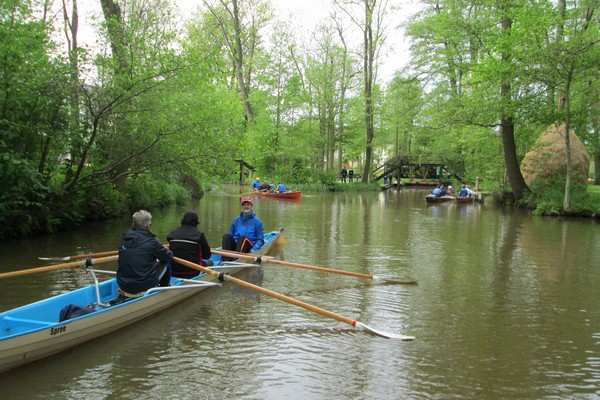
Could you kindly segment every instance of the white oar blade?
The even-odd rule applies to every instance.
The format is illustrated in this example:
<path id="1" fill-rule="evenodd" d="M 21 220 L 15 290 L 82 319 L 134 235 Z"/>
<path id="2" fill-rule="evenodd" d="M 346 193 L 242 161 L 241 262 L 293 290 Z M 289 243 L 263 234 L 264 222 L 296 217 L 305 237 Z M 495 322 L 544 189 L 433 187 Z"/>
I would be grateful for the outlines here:
<path id="1" fill-rule="evenodd" d="M 389 332 L 384 332 L 373 328 L 361 323 L 357 321 L 356 324 L 357 327 L 360 327 L 373 333 L 379 336 L 391 339 L 394 339 L 406 341 L 411 341 L 415 340 L 415 337 L 398 334 Z"/>
<path id="2" fill-rule="evenodd" d="M 38 257 L 39 260 L 50 261 L 70 261 L 70 257 Z"/>
<path id="3" fill-rule="evenodd" d="M 374 275 L 373 277 L 373 281 L 377 281 L 386 283 L 391 284 L 415 285 L 417 285 L 417 281 L 402 281 L 398 280 Z"/>

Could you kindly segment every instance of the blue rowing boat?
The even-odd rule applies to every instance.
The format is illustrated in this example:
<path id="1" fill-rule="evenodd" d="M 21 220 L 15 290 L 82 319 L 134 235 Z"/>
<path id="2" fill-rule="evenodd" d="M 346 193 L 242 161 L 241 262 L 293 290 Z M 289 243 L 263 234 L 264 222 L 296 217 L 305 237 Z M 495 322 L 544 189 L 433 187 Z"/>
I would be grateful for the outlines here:
<path id="1" fill-rule="evenodd" d="M 171 278 L 171 286 L 152 288 L 142 296 L 124 301 L 117 291 L 118 287 L 115 277 L 99 283 L 96 274 L 115 274 L 115 271 L 104 271 L 87 268 L 94 282 L 86 287 L 0 313 L 0 373 L 68 349 L 126 326 L 167 308 L 211 287 L 221 285 L 216 275 L 203 273 L 191 279 Z M 254 264 L 242 263 L 238 260 L 234 261 L 222 261 L 220 255 L 213 254 L 211 258 L 215 265 L 212 269 L 232 275 L 248 268 L 259 267 Z M 283 229 L 265 234 L 265 245 L 255 254 L 266 254 L 272 244 L 282 237 Z M 76 309 L 80 315 L 61 321 L 61 312 L 66 309 Z"/>

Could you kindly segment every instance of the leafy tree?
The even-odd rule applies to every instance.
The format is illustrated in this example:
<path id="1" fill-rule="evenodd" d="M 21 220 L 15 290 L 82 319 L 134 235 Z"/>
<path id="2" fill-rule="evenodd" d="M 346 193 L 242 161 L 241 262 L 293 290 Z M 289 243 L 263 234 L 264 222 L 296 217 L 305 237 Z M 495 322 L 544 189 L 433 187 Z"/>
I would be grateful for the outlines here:
<path id="1" fill-rule="evenodd" d="M 254 122 L 254 112 L 250 100 L 250 94 L 252 90 L 252 78 L 254 65 L 253 60 L 256 54 L 260 49 L 260 31 L 271 18 L 271 12 L 269 8 L 269 4 L 260 0 L 254 0 L 243 2 L 236 0 L 218 0 L 213 4 L 208 0 L 203 0 L 204 4 L 213 16 L 217 27 L 221 32 L 232 66 L 232 71 L 237 83 L 246 113 L 246 117 L 249 122 Z"/>
<path id="2" fill-rule="evenodd" d="M 340 123 L 344 121 L 343 116 L 345 112 L 347 91 L 353 72 L 352 58 L 348 55 L 348 50 L 344 45 L 343 36 L 338 36 L 339 30 L 335 27 L 323 25 L 318 31 L 318 35 L 315 39 L 319 46 L 315 51 L 309 54 L 307 58 L 305 76 L 309 85 L 315 114 L 318 120 L 320 136 L 319 169 L 332 172 L 337 166 L 334 162 L 336 148 L 341 144 L 340 140 L 344 129 Z M 320 165 L 325 161 L 326 165 Z"/>
<path id="3" fill-rule="evenodd" d="M 408 77 L 404 77 L 398 73 L 394 77 L 388 86 L 385 96 L 385 101 L 383 113 L 386 124 L 386 130 L 391 134 L 387 136 L 393 140 L 393 148 L 392 155 L 397 156 L 400 154 L 411 154 L 411 136 L 414 136 L 424 104 L 424 95 L 421 83 L 418 79 Z"/>
<path id="4" fill-rule="evenodd" d="M 353 21 L 358 28 L 362 31 L 363 39 L 363 50 L 362 54 L 363 68 L 364 100 L 364 113 L 366 134 L 365 147 L 365 159 L 362 180 L 363 183 L 368 183 L 370 179 L 370 175 L 373 161 L 373 142 L 375 131 L 373 92 L 376 77 L 377 61 L 379 50 L 384 40 L 385 27 L 384 20 L 386 13 L 387 1 L 367 0 L 354 1 L 350 0 L 345 1 L 339 0 L 334 1 Z M 353 4 L 362 8 L 362 20 L 357 20 L 345 5 L 350 5 Z"/>
<path id="5" fill-rule="evenodd" d="M 546 13 L 553 21 L 557 21 L 555 38 L 548 37 L 547 31 L 537 30 L 533 31 L 539 43 L 542 39 L 547 46 L 538 47 L 535 55 L 540 63 L 540 74 L 536 74 L 540 80 L 558 94 L 558 119 L 565 122 L 565 132 L 564 136 L 566 152 L 566 161 L 567 169 L 564 196 L 563 210 L 571 211 L 571 196 L 573 172 L 570 140 L 570 132 L 572 125 L 572 114 L 573 88 L 579 79 L 588 80 L 597 70 L 597 65 L 600 60 L 598 56 L 597 45 L 600 40 L 598 19 L 596 15 L 598 11 L 598 2 L 593 0 L 574 3 L 569 7 L 565 0 L 560 0 L 554 10 L 548 6 Z"/>
<path id="6" fill-rule="evenodd" d="M 68 117 L 68 109 L 64 100 L 69 97 L 69 87 L 67 79 L 69 67 L 65 60 L 56 54 L 56 43 L 51 40 L 52 30 L 52 21 L 45 19 L 44 2 L 24 2 L 15 0 L 0 3 L 0 181 L 5 189 L 0 196 L 0 237 L 30 233 L 39 229 L 53 230 L 59 221 L 52 217 L 52 213 L 61 214 L 67 209 L 61 209 L 61 204 L 54 203 L 50 186 L 54 172 L 61 160 L 53 157 L 61 151 L 67 140 L 65 133 Z M 42 18 L 36 18 L 34 11 L 42 9 Z"/>

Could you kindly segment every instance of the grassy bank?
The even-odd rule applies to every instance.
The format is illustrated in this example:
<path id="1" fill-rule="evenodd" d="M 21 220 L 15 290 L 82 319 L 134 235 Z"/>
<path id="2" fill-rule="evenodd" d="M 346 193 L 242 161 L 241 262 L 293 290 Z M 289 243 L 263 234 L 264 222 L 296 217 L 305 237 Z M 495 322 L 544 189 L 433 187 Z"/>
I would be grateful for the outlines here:
<path id="1" fill-rule="evenodd" d="M 577 217 L 596 218 L 600 217 L 600 186 L 596 185 L 590 185 L 575 187 L 571 192 L 571 208 L 568 212 L 563 209 L 564 203 L 564 187 L 557 185 L 548 185 L 539 187 L 526 195 L 524 199 L 516 202 L 512 197 L 512 193 L 506 189 L 493 189 L 490 194 L 492 201 L 499 204 L 503 204 L 507 206 L 531 209 L 534 215 L 547 216 L 562 216 Z"/>

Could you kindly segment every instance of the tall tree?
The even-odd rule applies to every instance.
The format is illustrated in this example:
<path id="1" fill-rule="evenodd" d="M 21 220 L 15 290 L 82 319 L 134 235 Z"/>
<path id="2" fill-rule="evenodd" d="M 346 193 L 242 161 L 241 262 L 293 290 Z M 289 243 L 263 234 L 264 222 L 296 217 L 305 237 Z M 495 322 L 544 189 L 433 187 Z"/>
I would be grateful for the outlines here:
<path id="1" fill-rule="evenodd" d="M 53 202 L 52 179 L 60 167 L 59 156 L 64 156 L 64 147 L 67 140 L 67 132 L 69 88 L 69 66 L 60 55 L 57 44 L 52 38 L 56 22 L 46 1 L 0 1 L 0 115 L 0 180 L 4 188 L 0 194 L 0 237 L 31 233 L 40 229 L 52 229 L 61 219 L 51 214 L 63 205 Z"/>
<path id="2" fill-rule="evenodd" d="M 363 49 L 362 53 L 363 67 L 363 75 L 364 115 L 366 135 L 365 140 L 365 160 L 362 178 L 362 183 L 369 183 L 373 160 L 373 141 L 375 133 L 375 117 L 373 99 L 373 87 L 376 81 L 377 57 L 384 40 L 385 27 L 384 22 L 387 9 L 387 0 L 362 0 L 358 1 L 352 0 L 333 0 L 351 19 L 362 32 L 363 40 Z M 363 19 L 356 19 L 348 6 L 357 6 L 362 8 L 362 15 Z"/>
<path id="3" fill-rule="evenodd" d="M 335 158 L 335 151 L 339 144 L 341 128 L 340 123 L 343 119 L 346 93 L 354 69 L 348 49 L 340 35 L 339 26 L 333 26 L 329 24 L 323 24 L 316 31 L 313 42 L 317 44 L 316 48 L 308 55 L 307 66 L 305 74 L 307 82 L 310 84 L 310 88 L 316 110 L 321 138 L 319 168 L 331 172 L 336 167 Z"/>
<path id="4" fill-rule="evenodd" d="M 513 22 L 511 16 L 512 0 L 504 0 L 498 3 L 501 14 L 502 43 L 500 50 L 501 66 L 502 64 L 500 83 L 500 99 L 504 105 L 501 110 L 500 121 L 500 133 L 502 138 L 507 174 L 514 198 L 518 200 L 522 199 L 525 193 L 528 189 L 520 169 L 520 164 L 517 155 L 515 140 L 515 128 L 511 104 L 513 94 L 511 82 L 513 80 L 514 68 L 511 68 L 511 49 L 514 45 L 514 40 L 511 40 L 512 31 L 511 30 Z"/>
<path id="5" fill-rule="evenodd" d="M 148 109 L 140 108 L 144 97 L 150 94 L 173 74 L 168 58 L 172 54 L 170 43 L 174 37 L 172 19 L 169 15 L 168 1 L 162 0 L 137 0 L 120 4 L 113 0 L 100 0 L 104 17 L 104 28 L 110 49 L 106 54 L 99 54 L 95 60 L 99 77 L 83 86 L 84 90 L 87 120 L 80 153 L 72 154 L 76 158 L 72 173 L 65 175 L 64 189 L 75 190 L 84 187 L 97 186 L 107 182 L 115 182 L 121 191 L 125 191 L 128 176 L 142 173 L 152 166 L 168 161 L 166 157 L 161 161 L 152 160 L 152 155 L 164 134 L 160 127 L 152 126 L 152 116 L 159 115 Z M 158 98 L 154 98 L 155 106 L 160 109 Z"/>
<path id="6" fill-rule="evenodd" d="M 429 78 L 430 94 L 435 95 L 431 100 L 437 105 L 434 113 L 437 117 L 429 122 L 430 128 L 447 132 L 447 147 L 452 147 L 450 140 L 478 127 L 483 127 L 489 130 L 498 129 L 503 146 L 505 170 L 514 197 L 520 200 L 528 189 L 521 174 L 515 134 L 515 111 L 518 107 L 518 93 L 524 83 L 521 78 L 526 75 L 522 66 L 516 60 L 514 53 L 519 47 L 520 35 L 515 33 L 513 27 L 513 15 L 518 7 L 513 6 L 514 0 L 492 1 L 432 0 L 429 5 L 409 26 L 409 33 L 414 39 L 413 49 L 416 72 Z"/>
<path id="7" fill-rule="evenodd" d="M 557 61 L 555 67 L 558 74 L 561 99 L 560 108 L 565 107 L 560 117 L 564 118 L 565 128 L 564 136 L 566 153 L 566 164 L 567 168 L 563 207 L 565 211 L 571 211 L 571 195 L 573 175 L 573 169 L 570 132 L 571 128 L 572 111 L 571 107 L 572 97 L 571 91 L 574 81 L 579 74 L 586 75 L 585 71 L 592 69 L 597 70 L 599 59 L 590 57 L 591 50 L 600 43 L 598 18 L 593 18 L 597 12 L 598 0 L 584 1 L 578 4 L 574 3 L 572 8 L 568 10 L 565 0 L 559 0 L 558 5 L 559 23 L 557 31 L 557 39 L 555 45 L 549 48 L 551 57 Z"/>
<path id="8" fill-rule="evenodd" d="M 248 122 L 253 122 L 255 117 L 250 98 L 252 83 L 253 60 L 255 52 L 259 50 L 261 40 L 260 31 L 271 18 L 271 12 L 268 4 L 260 0 L 239 1 L 235 0 L 219 0 L 212 2 L 208 0 L 203 0 L 204 4 L 213 16 L 223 36 L 232 64 L 233 74 L 239 89 Z"/>
<path id="9" fill-rule="evenodd" d="M 411 136 L 415 136 L 417 125 L 417 121 L 424 105 L 423 90 L 421 86 L 421 82 L 417 79 L 412 77 L 405 77 L 399 73 L 394 76 L 387 89 L 383 113 L 388 129 L 391 134 L 391 139 L 394 144 L 392 154 L 394 156 L 411 153 Z"/>

